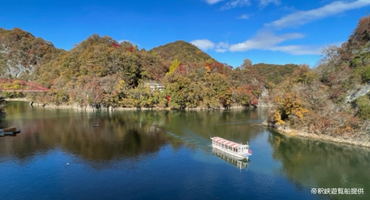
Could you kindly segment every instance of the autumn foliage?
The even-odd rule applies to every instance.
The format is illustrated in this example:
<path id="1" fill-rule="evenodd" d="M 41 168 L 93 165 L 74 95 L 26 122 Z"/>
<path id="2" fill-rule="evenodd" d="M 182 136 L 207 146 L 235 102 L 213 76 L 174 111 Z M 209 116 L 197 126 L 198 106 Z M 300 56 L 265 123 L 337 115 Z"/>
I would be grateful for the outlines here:
<path id="1" fill-rule="evenodd" d="M 278 96 L 274 99 L 278 104 L 278 106 L 273 115 L 273 119 L 276 124 L 283 124 L 287 121 L 293 122 L 297 120 L 302 120 L 304 116 L 304 114 L 308 112 L 308 110 L 303 106 L 302 101 L 297 92 L 293 92 L 295 93 L 287 93 L 283 95 L 285 96 Z"/>
<path id="2" fill-rule="evenodd" d="M 370 18 L 366 17 L 359 20 L 359 24 L 347 42 L 340 47 L 331 46 L 324 49 L 324 56 L 319 65 L 315 68 L 310 68 L 306 65 L 302 65 L 298 68 L 272 90 L 273 101 L 275 106 L 270 116 L 269 121 L 271 124 L 288 126 L 314 134 L 325 134 L 335 136 L 342 135 L 365 139 L 369 138 L 370 122 L 369 124 L 370 114 L 370 94 L 365 92 L 359 93 L 359 91 L 366 91 L 362 88 L 366 88 L 370 79 L 370 51 L 368 50 L 370 46 Z"/>

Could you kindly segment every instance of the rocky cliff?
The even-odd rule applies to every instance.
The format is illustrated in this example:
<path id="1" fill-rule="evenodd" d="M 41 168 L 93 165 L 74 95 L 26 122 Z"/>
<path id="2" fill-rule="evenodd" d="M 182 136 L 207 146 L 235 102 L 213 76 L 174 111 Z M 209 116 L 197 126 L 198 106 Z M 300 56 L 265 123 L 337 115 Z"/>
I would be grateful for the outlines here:
<path id="1" fill-rule="evenodd" d="M 19 77 L 26 76 L 32 73 L 35 68 L 39 66 L 44 62 L 46 62 L 54 57 L 60 50 L 56 49 L 52 43 L 45 40 L 41 38 L 37 38 L 30 33 L 17 28 L 10 30 L 0 28 L 0 75 L 3 77 Z"/>

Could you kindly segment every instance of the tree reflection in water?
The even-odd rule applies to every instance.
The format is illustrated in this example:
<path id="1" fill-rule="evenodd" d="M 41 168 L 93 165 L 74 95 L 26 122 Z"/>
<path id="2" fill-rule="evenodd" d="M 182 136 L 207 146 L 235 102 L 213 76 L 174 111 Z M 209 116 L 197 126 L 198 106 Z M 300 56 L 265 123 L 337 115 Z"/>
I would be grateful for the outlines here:
<path id="1" fill-rule="evenodd" d="M 163 145 L 170 144 L 175 151 L 185 144 L 189 149 L 201 148 L 209 152 L 210 135 L 215 135 L 239 142 L 247 142 L 260 133 L 260 128 L 252 127 L 256 120 L 260 119 L 267 112 L 246 110 L 224 111 L 188 111 L 184 112 L 172 111 L 129 111 L 103 112 L 92 113 L 70 110 L 31 108 L 24 102 L 12 103 L 7 108 L 8 117 L 0 123 L 0 127 L 16 126 L 22 130 L 21 134 L 14 138 L 6 138 L 6 140 L 0 140 L 0 160 L 10 156 L 15 158 L 22 162 L 27 161 L 36 155 L 45 154 L 49 151 L 60 148 L 67 153 L 71 153 L 89 162 L 108 162 L 115 159 L 137 158 L 142 155 L 157 153 Z M 93 126 L 99 124 L 98 128 Z M 174 135 L 168 134 L 170 132 Z"/>
<path id="2" fill-rule="evenodd" d="M 363 188 L 365 191 L 365 195 L 331 195 L 336 199 L 370 199 L 370 175 L 368 172 L 370 168 L 370 152 L 368 149 L 358 148 L 353 146 L 341 145 L 316 141 L 300 138 L 286 137 L 272 131 L 268 138 L 269 143 L 273 146 L 273 158 L 282 162 L 282 168 L 280 172 L 284 176 L 298 185 L 302 184 L 308 187 L 325 188 Z"/>
<path id="3" fill-rule="evenodd" d="M 111 116 L 105 115 L 97 119 L 94 119 L 94 114 L 82 112 L 80 113 L 65 111 L 48 110 L 44 112 L 36 111 L 39 115 L 36 119 L 32 118 L 27 119 L 27 116 L 21 120 L 22 133 L 16 137 L 0 141 L 0 157 L 4 157 L 11 156 L 19 159 L 24 160 L 37 154 L 43 154 L 50 150 L 60 148 L 67 152 L 72 153 L 88 161 L 108 161 L 114 159 L 134 158 L 144 154 L 148 154 L 156 152 L 166 143 L 166 135 L 162 128 L 161 128 L 154 123 L 144 122 L 137 118 L 123 114 L 116 114 Z M 5 126 L 16 121 L 11 119 L 1 124 L 1 126 Z M 98 119 L 99 127 L 92 126 Z M 45 114 L 41 118 L 42 113 Z"/>

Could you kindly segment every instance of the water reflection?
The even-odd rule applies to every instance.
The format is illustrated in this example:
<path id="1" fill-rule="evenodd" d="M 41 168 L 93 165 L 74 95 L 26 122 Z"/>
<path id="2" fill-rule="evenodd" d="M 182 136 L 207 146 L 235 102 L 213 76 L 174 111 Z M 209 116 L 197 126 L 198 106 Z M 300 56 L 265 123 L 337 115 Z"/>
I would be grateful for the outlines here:
<path id="1" fill-rule="evenodd" d="M 8 116 L 0 122 L 0 127 L 6 127 L 15 126 L 23 131 L 15 137 L 6 137 L 0 138 L 0 163 L 6 166 L 7 161 L 20 163 L 25 166 L 36 159 L 41 163 L 36 169 L 48 162 L 44 159 L 49 155 L 53 159 L 60 159 L 54 156 L 65 153 L 74 157 L 76 162 L 81 162 L 96 169 L 107 168 L 111 169 L 119 165 L 134 166 L 141 170 L 133 171 L 117 170 L 112 174 L 128 173 L 116 181 L 142 181 L 135 186 L 141 191 L 143 182 L 151 183 L 150 188 L 161 178 L 165 185 L 164 189 L 173 185 L 172 179 L 165 173 L 170 173 L 174 177 L 193 177 L 189 182 L 207 180 L 205 185 L 219 187 L 213 191 L 218 191 L 227 186 L 220 184 L 226 181 L 237 182 L 228 186 L 228 188 L 243 187 L 238 181 L 251 179 L 251 183 L 260 187 L 260 191 L 268 190 L 277 197 L 289 197 L 281 191 L 294 190 L 307 194 L 308 188 L 363 188 L 366 195 L 331 195 L 329 199 L 370 199 L 370 175 L 368 171 L 370 167 L 370 151 L 352 147 L 342 146 L 295 138 L 285 137 L 254 124 L 262 121 L 267 110 L 200 111 L 177 112 L 173 111 L 126 111 L 89 113 L 70 110 L 46 109 L 30 109 L 27 103 L 12 103 L 6 109 Z M 211 149 L 211 136 L 218 136 L 230 140 L 244 143 L 248 141 L 254 151 L 253 166 L 245 162 L 238 162 L 224 154 Z M 217 166 L 219 158 L 239 169 L 248 169 L 248 178 L 243 176 L 230 166 L 230 170 L 223 165 Z M 294 185 L 292 190 L 287 187 L 285 180 Z M 158 177 L 149 178 L 162 170 Z M 136 174 L 131 179 L 127 178 L 132 172 Z M 201 179 L 204 175 L 209 175 L 209 179 Z M 68 169 L 77 166 L 72 162 Z M 85 173 L 83 166 L 78 173 Z M 177 191 L 182 191 L 183 186 L 179 186 Z M 248 193 L 242 188 L 238 192 Z M 59 167 L 54 172 L 58 174 Z M 117 180 L 113 177 L 107 180 Z M 70 156 L 61 156 L 62 159 Z M 23 169 L 18 168 L 17 173 Z M 101 183 L 97 180 L 96 185 Z M 99 124 L 98 128 L 93 126 Z M 198 155 L 196 160 L 194 154 Z"/>
<path id="2" fill-rule="evenodd" d="M 246 143 L 259 135 L 264 128 L 256 125 L 255 124 L 263 121 L 259 118 L 266 114 L 266 110 L 244 110 L 222 111 L 202 111 L 172 112 L 168 113 L 165 128 L 190 145 L 198 148 L 202 148 L 206 151 L 210 148 L 204 148 L 211 144 L 211 137 L 217 136 L 240 143 Z"/>
<path id="3" fill-rule="evenodd" d="M 6 119 L 0 122 L 0 127 L 15 126 L 23 131 L 15 138 L 9 138 L 0 141 L 0 160 L 10 156 L 21 160 L 25 160 L 39 154 L 44 154 L 51 150 L 60 148 L 64 151 L 71 153 L 88 161 L 108 161 L 114 159 L 134 158 L 139 156 L 158 152 L 163 145 L 170 144 L 175 151 L 184 145 L 192 149 L 202 149 L 209 153 L 210 136 L 215 135 L 239 142 L 245 142 L 259 134 L 260 128 L 253 127 L 254 123 L 259 120 L 265 112 L 240 110 L 232 111 L 212 111 L 198 112 L 194 111 L 184 112 L 162 111 L 141 111 L 105 112 L 92 113 L 86 112 L 77 112 L 73 110 L 30 108 L 26 102 L 13 102 L 5 109 L 8 114 Z"/>
<path id="4" fill-rule="evenodd" d="M 220 199 L 244 199 L 248 197 L 255 199 L 321 199 L 321 196 L 310 194 L 310 188 L 363 188 L 366 195 L 338 195 L 326 196 L 322 199 L 370 199 L 369 151 L 352 147 L 340 146 L 301 139 L 284 137 L 255 124 L 262 121 L 266 116 L 266 110 L 200 111 L 179 112 L 175 111 L 127 111 L 88 113 L 68 110 L 29 108 L 27 103 L 12 103 L 6 109 L 8 116 L 0 122 L 0 127 L 15 126 L 23 131 L 15 137 L 0 137 L 0 166 L 3 178 L 0 185 L 9 190 L 3 192 L 12 200 L 16 194 L 30 194 L 36 199 L 42 194 L 48 194 L 50 198 L 69 199 L 121 199 L 123 195 L 129 199 L 206 199 L 212 195 Z M 230 140 L 244 143 L 248 141 L 254 151 L 253 164 L 236 161 L 221 152 L 211 149 L 211 136 L 218 136 Z M 234 167 L 249 170 L 241 174 Z M 225 167 L 225 162 L 229 163 L 233 166 Z M 37 179 L 37 187 L 32 187 Z M 72 163 L 66 168 L 66 162 Z M 4 180 L 13 180 L 12 184 Z"/>
<path id="5" fill-rule="evenodd" d="M 248 165 L 248 161 L 246 160 L 239 160 L 234 157 L 233 156 L 215 148 L 212 148 L 212 154 L 231 164 L 241 170 L 242 169 L 246 169 Z"/>
<path id="6" fill-rule="evenodd" d="M 358 148 L 351 146 L 339 145 L 297 138 L 291 138 L 282 136 L 275 132 L 269 135 L 268 140 L 274 150 L 272 155 L 274 159 L 278 160 L 283 164 L 280 173 L 290 180 L 298 184 L 313 188 L 363 188 L 365 191 L 365 195 L 331 195 L 335 199 L 370 199 L 370 175 L 368 172 L 370 168 L 370 152 L 368 149 Z"/>
<path id="7" fill-rule="evenodd" d="M 12 124 L 22 129 L 22 133 L 16 137 L 4 140 L 0 140 L 0 158 L 11 156 L 21 160 L 31 157 L 37 154 L 42 154 L 54 149 L 60 148 L 66 151 L 74 154 L 86 160 L 95 161 L 108 161 L 114 159 L 121 159 L 135 157 L 156 152 L 165 144 L 167 136 L 163 130 L 154 123 L 143 122 L 139 118 L 125 115 L 114 115 L 110 116 L 105 113 L 87 113 L 83 112 L 79 113 L 66 110 L 32 110 L 30 112 L 19 115 L 13 116 L 1 122 L 1 126 L 5 127 Z M 18 109 L 21 114 L 23 106 L 15 106 L 6 111 L 9 113 L 18 113 L 12 109 Z M 99 123 L 99 127 L 94 127 L 93 123 Z M 32 119 L 31 115 L 35 116 Z"/>

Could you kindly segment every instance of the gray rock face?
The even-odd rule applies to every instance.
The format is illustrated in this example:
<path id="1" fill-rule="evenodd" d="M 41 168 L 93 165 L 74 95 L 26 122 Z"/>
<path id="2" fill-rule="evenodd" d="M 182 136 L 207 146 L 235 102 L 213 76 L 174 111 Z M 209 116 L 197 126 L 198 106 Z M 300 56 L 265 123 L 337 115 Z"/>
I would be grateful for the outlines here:
<path id="1" fill-rule="evenodd" d="M 36 67 L 41 65 L 43 61 L 44 62 L 48 62 L 51 58 L 53 54 L 57 52 L 57 50 L 52 43 L 44 40 L 44 39 L 35 37 L 31 34 L 18 28 L 15 28 L 11 30 L 8 30 L 0 28 L 0 75 L 6 77 L 10 76 L 15 78 L 32 73 Z M 46 56 L 47 60 L 41 60 Z"/>
<path id="2" fill-rule="evenodd" d="M 349 94 L 346 98 L 346 102 L 349 103 L 354 101 L 360 97 L 366 95 L 370 92 L 370 84 L 365 84 L 367 85 L 363 85 L 359 90 L 354 91 L 354 90 L 349 92 Z"/>
<path id="3" fill-rule="evenodd" d="M 258 97 L 258 102 L 257 107 L 271 107 L 272 105 L 268 103 L 267 98 L 268 100 L 269 95 L 269 91 L 265 88 L 263 88 L 262 92 L 259 98 Z"/>
<path id="4" fill-rule="evenodd" d="M 32 71 L 33 70 L 33 66 L 31 64 L 28 68 L 22 65 L 21 64 L 20 62 L 16 63 L 13 62 L 15 61 L 8 60 L 7 63 L 7 68 L 6 74 L 10 74 L 13 77 L 18 77 L 22 74 L 24 73 L 28 73 Z"/>
<path id="5" fill-rule="evenodd" d="M 0 48 L 0 63 L 2 63 L 2 66 L 0 66 L 0 70 L 5 76 L 10 75 L 13 77 L 18 77 L 23 74 L 26 73 L 32 72 L 34 68 L 34 66 L 30 64 L 31 65 L 27 66 L 22 65 L 21 58 L 18 57 L 20 56 L 10 56 L 11 52 L 12 53 L 9 49 L 11 48 L 1 43 Z"/>

